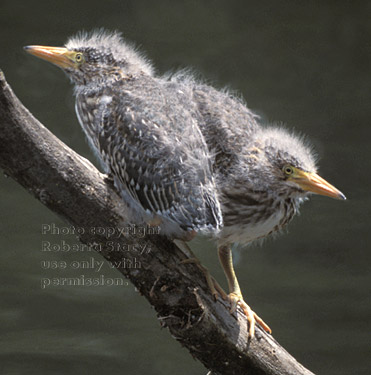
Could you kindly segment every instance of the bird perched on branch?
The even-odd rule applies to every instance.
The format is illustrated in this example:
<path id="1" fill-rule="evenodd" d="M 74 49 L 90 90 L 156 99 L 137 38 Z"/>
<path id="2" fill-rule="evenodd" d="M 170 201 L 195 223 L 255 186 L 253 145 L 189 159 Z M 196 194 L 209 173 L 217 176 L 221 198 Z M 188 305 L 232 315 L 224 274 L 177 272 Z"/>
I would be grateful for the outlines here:
<path id="1" fill-rule="evenodd" d="M 344 195 L 318 175 L 312 150 L 302 139 L 281 128 L 260 126 L 257 117 L 237 98 L 199 82 L 186 73 L 179 73 L 172 76 L 159 76 L 155 74 L 150 63 L 118 34 L 99 31 L 88 34 L 84 33 L 70 39 L 64 47 L 27 46 L 27 52 L 51 62 L 62 68 L 75 85 L 76 110 L 79 121 L 93 149 L 107 172 L 113 176 L 115 186 L 130 209 L 130 220 L 136 223 L 159 223 L 163 233 L 174 239 L 191 240 L 197 232 L 210 234 L 217 239 L 219 258 L 228 281 L 231 311 L 235 311 L 238 305 L 242 308 L 250 324 L 249 332 L 252 337 L 256 320 L 269 333 L 269 328 L 250 308 L 244 300 L 234 271 L 231 250 L 232 243 L 246 244 L 280 230 L 292 219 L 302 202 L 312 193 L 320 194 L 339 199 L 345 199 Z M 210 285 L 212 292 L 217 295 L 214 285 Z"/>

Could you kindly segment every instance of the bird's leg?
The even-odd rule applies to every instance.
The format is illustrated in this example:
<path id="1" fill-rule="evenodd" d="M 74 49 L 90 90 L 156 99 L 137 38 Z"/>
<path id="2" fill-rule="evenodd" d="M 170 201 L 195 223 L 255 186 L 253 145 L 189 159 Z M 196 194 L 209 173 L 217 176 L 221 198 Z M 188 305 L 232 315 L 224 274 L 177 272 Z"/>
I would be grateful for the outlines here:
<path id="1" fill-rule="evenodd" d="M 181 263 L 195 263 L 204 275 L 208 286 L 215 300 L 217 299 L 220 294 L 222 299 L 227 299 L 227 295 L 223 289 L 211 275 L 209 271 L 206 267 L 202 265 L 200 261 L 192 251 L 188 245 L 183 241 L 178 240 L 174 240 L 174 243 L 189 257 L 181 261 Z"/>
<path id="2" fill-rule="evenodd" d="M 237 278 L 234 269 L 233 265 L 232 252 L 230 246 L 219 246 L 218 251 L 219 259 L 222 266 L 228 282 L 229 289 L 229 293 L 228 297 L 230 301 L 231 305 L 231 313 L 235 312 L 238 305 L 241 307 L 245 314 L 249 323 L 249 335 L 251 338 L 254 337 L 255 329 L 255 324 L 256 322 L 267 332 L 271 333 L 271 330 L 267 324 L 254 312 L 251 309 L 246 303 L 243 298 Z"/>

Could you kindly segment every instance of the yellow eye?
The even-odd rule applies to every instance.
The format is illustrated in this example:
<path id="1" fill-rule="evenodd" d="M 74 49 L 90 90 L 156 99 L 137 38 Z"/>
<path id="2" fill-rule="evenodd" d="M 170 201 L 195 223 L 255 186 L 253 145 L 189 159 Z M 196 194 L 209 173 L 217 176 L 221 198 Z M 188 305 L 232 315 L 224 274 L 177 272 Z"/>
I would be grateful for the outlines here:
<path id="1" fill-rule="evenodd" d="M 291 166 L 289 165 L 287 165 L 283 167 L 283 171 L 286 175 L 290 175 L 294 173 L 294 168 Z"/>
<path id="2" fill-rule="evenodd" d="M 83 59 L 83 54 L 79 52 L 78 53 L 77 52 L 75 56 L 75 60 L 78 64 L 79 63 L 83 62 L 84 58 Z"/>

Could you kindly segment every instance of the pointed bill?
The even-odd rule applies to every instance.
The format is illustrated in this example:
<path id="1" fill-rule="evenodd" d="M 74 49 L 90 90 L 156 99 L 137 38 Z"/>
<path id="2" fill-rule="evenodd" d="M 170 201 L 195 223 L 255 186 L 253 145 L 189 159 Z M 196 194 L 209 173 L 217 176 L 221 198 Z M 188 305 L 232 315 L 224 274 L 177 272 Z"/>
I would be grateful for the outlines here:
<path id="1" fill-rule="evenodd" d="M 44 46 L 31 45 L 23 48 L 29 53 L 52 63 L 62 68 L 67 68 L 75 66 L 74 62 L 69 58 L 70 52 L 67 48 L 61 47 L 52 47 Z"/>
<path id="2" fill-rule="evenodd" d="M 311 192 L 317 194 L 332 197 L 332 198 L 345 200 L 346 199 L 345 195 L 317 174 L 315 173 L 309 173 L 300 171 L 295 179 L 295 181 L 303 190 Z"/>

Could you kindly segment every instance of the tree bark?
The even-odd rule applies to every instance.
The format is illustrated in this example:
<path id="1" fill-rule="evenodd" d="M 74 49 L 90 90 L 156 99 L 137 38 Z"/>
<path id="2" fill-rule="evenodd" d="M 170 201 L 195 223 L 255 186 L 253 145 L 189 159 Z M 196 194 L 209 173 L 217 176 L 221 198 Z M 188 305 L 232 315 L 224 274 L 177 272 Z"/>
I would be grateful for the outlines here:
<path id="1" fill-rule="evenodd" d="M 12 177 L 40 201 L 72 226 L 81 228 L 79 238 L 80 242 L 96 247 L 104 258 L 116 265 L 117 270 L 130 280 L 155 309 L 161 325 L 168 327 L 171 335 L 185 347 L 214 374 L 287 375 L 306 375 L 313 374 L 300 364 L 275 341 L 273 337 L 257 326 L 255 339 L 248 340 L 246 319 L 240 312 L 230 315 L 227 303 L 222 300 L 214 301 L 209 291 L 204 278 L 197 265 L 180 263 L 186 256 L 172 241 L 158 234 L 147 234 L 143 237 L 131 233 L 121 236 L 117 228 L 126 228 L 125 215 L 127 208 L 114 189 L 109 179 L 98 171 L 92 164 L 69 148 L 33 117 L 17 98 L 5 80 L 4 74 L 0 71 L 0 166 L 6 174 Z M 139 252 L 112 252 L 107 245 L 108 240 L 122 246 L 133 245 L 145 246 L 151 251 Z M 122 259 L 140 264 L 137 268 L 119 267 L 119 263 Z M 107 231 L 92 230 L 92 228 L 116 228 L 114 233 L 108 238 Z"/>

